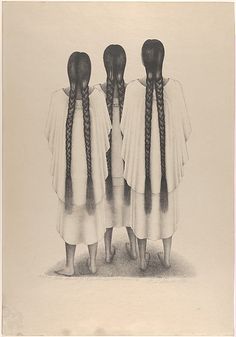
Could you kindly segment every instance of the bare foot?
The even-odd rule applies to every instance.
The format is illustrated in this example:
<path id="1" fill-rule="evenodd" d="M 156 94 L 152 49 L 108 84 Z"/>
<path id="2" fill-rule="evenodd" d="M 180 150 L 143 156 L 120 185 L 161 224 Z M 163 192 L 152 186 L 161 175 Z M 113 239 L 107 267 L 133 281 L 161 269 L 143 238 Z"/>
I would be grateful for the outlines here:
<path id="1" fill-rule="evenodd" d="M 57 274 L 67 276 L 69 277 L 74 275 L 74 267 L 65 266 L 63 269 L 56 271 Z"/>
<path id="2" fill-rule="evenodd" d="M 131 249 L 130 247 L 130 243 L 127 243 L 125 244 L 126 250 L 129 256 L 132 260 L 136 260 L 137 258 L 137 253 L 135 249 Z"/>
<path id="3" fill-rule="evenodd" d="M 95 274 L 96 274 L 97 271 L 95 263 L 92 264 L 90 260 L 90 258 L 88 258 L 87 262 L 88 268 L 90 272 L 90 273 Z"/>
<path id="4" fill-rule="evenodd" d="M 105 260 L 106 263 L 111 263 L 112 262 L 114 257 L 116 253 L 116 250 L 114 246 L 112 246 L 111 251 L 112 252 L 108 255 L 106 255 Z"/>
<path id="5" fill-rule="evenodd" d="M 157 254 L 160 261 L 163 267 L 166 267 L 164 268 L 169 269 L 171 267 L 170 262 L 165 260 L 163 255 L 165 255 L 161 252 Z"/>
<path id="6" fill-rule="evenodd" d="M 150 258 L 150 254 L 146 252 L 145 255 L 145 259 L 142 261 L 140 261 L 140 268 L 143 272 L 144 271 L 147 269 L 149 262 Z"/>

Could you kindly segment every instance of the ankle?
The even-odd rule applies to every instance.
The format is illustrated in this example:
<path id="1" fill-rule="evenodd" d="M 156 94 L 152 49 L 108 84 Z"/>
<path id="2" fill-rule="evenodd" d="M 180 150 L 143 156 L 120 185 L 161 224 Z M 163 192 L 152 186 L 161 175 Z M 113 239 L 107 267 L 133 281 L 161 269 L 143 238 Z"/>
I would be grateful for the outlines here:
<path id="1" fill-rule="evenodd" d="M 166 262 L 170 262 L 170 256 L 164 254 L 164 261 Z"/>
<path id="2" fill-rule="evenodd" d="M 137 250 L 135 246 L 130 246 L 130 250 L 131 254 L 135 257 L 137 257 Z"/>
<path id="3" fill-rule="evenodd" d="M 136 251 L 136 243 L 134 242 L 130 242 L 130 249 L 134 251 Z"/>
<path id="4" fill-rule="evenodd" d="M 96 260 L 94 259 L 91 260 L 90 258 L 90 264 L 91 266 L 95 266 L 96 264 Z"/>
<path id="5" fill-rule="evenodd" d="M 139 258 L 141 264 L 146 262 L 146 261 L 145 257 L 140 258 L 142 257 Z"/>
<path id="6" fill-rule="evenodd" d="M 65 266 L 67 269 L 74 270 L 74 264 L 72 263 L 67 263 Z"/>

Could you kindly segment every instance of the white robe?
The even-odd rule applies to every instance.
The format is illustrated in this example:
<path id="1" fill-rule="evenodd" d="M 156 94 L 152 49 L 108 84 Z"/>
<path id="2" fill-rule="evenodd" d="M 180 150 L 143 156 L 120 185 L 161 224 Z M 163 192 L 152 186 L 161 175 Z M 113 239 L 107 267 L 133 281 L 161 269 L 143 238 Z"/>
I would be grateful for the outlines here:
<path id="1" fill-rule="evenodd" d="M 53 187 L 59 199 L 59 216 L 57 228 L 60 234 L 65 241 L 70 244 L 75 244 L 79 243 L 92 244 L 96 242 L 102 238 L 106 227 L 105 212 L 105 180 L 108 175 L 106 157 L 106 153 L 109 148 L 109 134 L 111 129 L 111 125 L 104 95 L 102 91 L 95 87 L 89 97 L 90 104 L 91 138 L 92 174 L 93 179 L 96 208 L 95 214 L 89 216 L 85 207 L 86 199 L 87 175 L 87 168 L 83 124 L 82 100 L 76 100 L 76 105 L 73 122 L 72 137 L 72 153 L 71 172 L 73 192 L 73 209 L 71 215 L 64 211 L 65 193 L 66 154 L 65 149 L 66 122 L 68 109 L 68 97 L 62 89 L 55 91 L 52 96 L 48 118 L 45 133 L 48 140 L 50 149 L 52 153 L 52 165 L 51 169 L 53 180 Z"/>
<path id="2" fill-rule="evenodd" d="M 108 228 L 115 227 L 120 228 L 118 227 L 128 226 L 128 208 L 124 202 L 124 177 L 123 179 L 124 163 L 121 155 L 122 147 L 122 136 L 120 126 L 120 115 L 118 98 L 113 98 L 113 110 L 112 133 L 112 157 L 112 171 L 113 193 L 113 197 L 112 201 L 106 201 L 106 227 Z M 101 89 L 101 85 L 99 83 L 96 87 Z M 105 98 L 105 92 L 104 95 Z"/>
<path id="3" fill-rule="evenodd" d="M 153 240 L 170 237 L 174 233 L 179 217 L 177 198 L 177 188 L 184 174 L 184 166 L 188 160 L 187 141 L 191 132 L 191 127 L 184 99 L 183 92 L 181 85 L 177 80 L 169 79 L 167 83 L 164 87 L 164 103 L 165 119 L 166 141 L 166 174 L 168 187 L 169 207 L 166 213 L 161 212 L 159 208 L 159 198 L 161 178 L 160 144 L 157 107 L 154 89 L 152 116 L 151 144 L 150 159 L 150 166 L 152 190 L 152 210 L 150 214 L 146 215 L 144 209 L 145 167 L 145 93 L 147 88 L 137 80 L 131 82 L 127 87 L 121 123 L 121 130 L 123 134 L 122 157 L 125 162 L 124 177 L 131 188 L 131 199 L 129 219 L 129 224 L 133 229 L 138 238 L 147 238 Z"/>

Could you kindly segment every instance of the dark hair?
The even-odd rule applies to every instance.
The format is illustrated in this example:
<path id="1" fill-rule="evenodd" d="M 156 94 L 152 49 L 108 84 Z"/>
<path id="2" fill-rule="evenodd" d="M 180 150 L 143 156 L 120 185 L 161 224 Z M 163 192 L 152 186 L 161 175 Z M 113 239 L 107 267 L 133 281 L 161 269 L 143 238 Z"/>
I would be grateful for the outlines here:
<path id="1" fill-rule="evenodd" d="M 113 105 L 115 84 L 117 84 L 120 119 L 121 120 L 125 94 L 124 72 L 126 64 L 126 56 L 125 51 L 122 46 L 118 45 L 110 45 L 105 49 L 103 57 L 104 63 L 107 75 L 106 86 L 106 101 L 109 114 L 112 124 L 113 118 Z M 106 180 L 106 191 L 107 199 L 110 200 L 113 198 L 112 175 L 112 161 L 111 159 L 112 155 L 111 151 L 112 137 L 112 131 L 109 136 L 110 145 L 110 149 L 107 153 L 108 176 Z M 129 192 L 129 188 L 125 180 L 125 195 L 126 199 Z"/>
<path id="2" fill-rule="evenodd" d="M 165 115 L 164 110 L 163 87 L 162 67 L 165 53 L 163 44 L 158 40 L 148 40 L 143 44 L 142 51 L 142 58 L 144 66 L 146 70 L 146 84 L 145 107 L 145 212 L 150 214 L 152 206 L 152 200 L 151 196 L 152 192 L 151 184 L 150 169 L 151 134 L 152 116 L 153 92 L 155 87 L 156 100 L 157 104 L 160 141 L 161 172 L 160 202 L 160 207 L 161 211 L 166 212 L 168 208 L 168 192 L 166 176 L 166 169 L 165 146 L 166 142 L 165 137 Z"/>
<path id="3" fill-rule="evenodd" d="M 66 169 L 65 192 L 65 209 L 69 212 L 71 212 L 73 201 L 73 193 L 71 173 L 72 132 L 73 124 L 73 120 L 75 109 L 76 97 L 78 87 L 81 91 L 83 112 L 84 134 L 87 169 L 87 179 L 86 202 L 86 207 L 89 214 L 93 213 L 95 209 L 94 190 L 93 186 L 92 171 L 91 144 L 91 127 L 90 122 L 89 99 L 89 88 L 88 84 L 90 79 L 91 71 L 91 62 L 89 56 L 85 53 L 73 52 L 69 58 L 67 67 L 70 86 L 68 109 L 66 124 Z"/>

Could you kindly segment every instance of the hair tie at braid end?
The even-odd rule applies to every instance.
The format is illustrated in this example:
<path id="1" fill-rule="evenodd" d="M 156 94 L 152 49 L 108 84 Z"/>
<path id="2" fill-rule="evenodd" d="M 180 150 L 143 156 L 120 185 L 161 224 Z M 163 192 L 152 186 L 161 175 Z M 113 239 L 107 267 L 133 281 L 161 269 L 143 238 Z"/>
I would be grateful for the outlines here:
<path id="1" fill-rule="evenodd" d="M 152 206 L 152 198 L 151 181 L 150 176 L 146 176 L 145 183 L 145 190 L 144 194 L 145 200 L 145 210 L 146 214 L 149 214 L 151 212 Z"/>
<path id="2" fill-rule="evenodd" d="M 127 206 L 130 205 L 130 194 L 131 190 L 130 192 L 131 189 L 126 180 L 124 180 L 124 199 L 125 203 Z"/>
<path id="3" fill-rule="evenodd" d="M 168 208 L 168 194 L 167 181 L 165 176 L 162 176 L 161 181 L 160 199 L 160 208 L 163 213 L 167 212 Z"/>
<path id="4" fill-rule="evenodd" d="M 73 197 L 72 183 L 72 179 L 71 176 L 66 176 L 65 187 L 65 210 L 69 213 L 71 213 L 72 209 Z"/>
<path id="5" fill-rule="evenodd" d="M 96 207 L 95 205 L 94 190 L 93 181 L 91 176 L 88 176 L 87 179 L 87 183 L 86 200 L 86 208 L 89 215 L 94 213 Z"/>
<path id="6" fill-rule="evenodd" d="M 107 178 L 105 184 L 106 182 L 106 197 L 108 201 L 112 200 L 113 198 L 113 188 L 112 177 L 110 173 Z"/>

